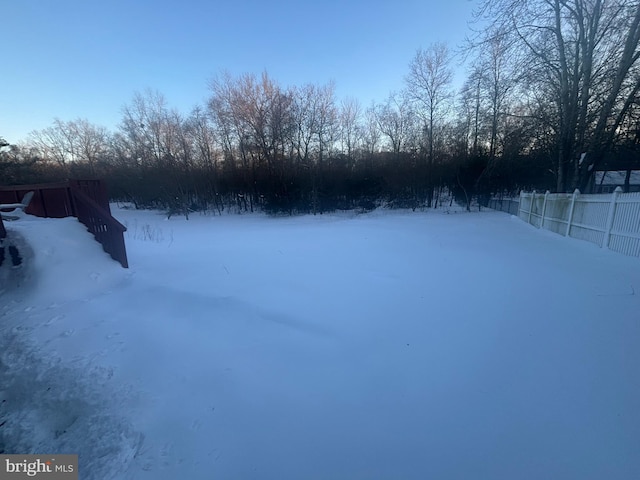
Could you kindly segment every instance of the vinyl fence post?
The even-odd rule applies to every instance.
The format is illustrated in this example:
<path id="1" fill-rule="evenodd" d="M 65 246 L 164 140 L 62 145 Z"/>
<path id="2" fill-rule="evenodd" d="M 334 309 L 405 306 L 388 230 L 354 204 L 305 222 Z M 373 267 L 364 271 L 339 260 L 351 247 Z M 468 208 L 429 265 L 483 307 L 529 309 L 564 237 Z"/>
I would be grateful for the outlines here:
<path id="1" fill-rule="evenodd" d="M 617 199 L 619 194 L 622 193 L 622 189 L 618 186 L 613 192 L 609 209 L 606 227 L 605 234 L 602 245 L 602 248 L 608 248 L 614 219 L 615 215 L 616 205 Z"/>
<path id="2" fill-rule="evenodd" d="M 565 231 L 565 236 L 570 236 L 570 231 L 573 218 L 575 202 L 576 202 L 576 198 L 580 193 L 579 189 L 576 188 L 573 193 L 572 195 L 567 224 L 566 233 Z"/>
<path id="3" fill-rule="evenodd" d="M 518 217 L 523 220 L 522 216 L 521 215 L 521 207 L 523 204 L 524 193 L 521 189 L 519 196 L 519 200 L 517 214 Z"/>
<path id="4" fill-rule="evenodd" d="M 541 223 L 540 224 L 540 228 L 544 228 L 545 215 L 546 211 L 547 202 L 550 192 L 548 189 L 545 193 L 544 198 L 542 213 Z"/>
<path id="5" fill-rule="evenodd" d="M 533 207 L 535 199 L 535 195 L 536 191 L 534 189 L 531 194 L 531 199 L 529 212 L 528 217 L 528 223 L 531 224 L 531 219 Z"/>

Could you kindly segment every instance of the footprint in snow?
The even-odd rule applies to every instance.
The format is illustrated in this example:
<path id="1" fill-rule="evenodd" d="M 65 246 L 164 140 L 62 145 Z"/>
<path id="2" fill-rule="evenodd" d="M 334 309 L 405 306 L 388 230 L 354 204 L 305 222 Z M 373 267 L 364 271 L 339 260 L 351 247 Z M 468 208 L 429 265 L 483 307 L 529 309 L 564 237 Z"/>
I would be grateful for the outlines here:
<path id="1" fill-rule="evenodd" d="M 73 329 L 69 329 L 60 334 L 61 337 L 68 337 L 72 336 L 75 332 L 75 330 Z"/>
<path id="2" fill-rule="evenodd" d="M 52 317 L 43 325 L 47 326 L 51 326 L 50 325 L 57 322 L 65 317 L 65 315 L 57 315 Z"/>
<path id="3" fill-rule="evenodd" d="M 19 325 L 12 328 L 12 333 L 17 334 L 23 332 L 28 332 L 32 330 L 32 327 L 25 326 L 21 325 Z"/>
<path id="4" fill-rule="evenodd" d="M 163 456 L 167 456 L 172 452 L 173 448 L 173 443 L 169 442 L 167 442 L 161 447 L 160 451 L 160 455 Z"/>
<path id="5" fill-rule="evenodd" d="M 166 467 L 170 466 L 170 463 L 169 458 L 172 454 L 173 449 L 173 445 L 171 442 L 167 442 L 160 450 L 160 456 L 162 459 L 162 466 Z"/>

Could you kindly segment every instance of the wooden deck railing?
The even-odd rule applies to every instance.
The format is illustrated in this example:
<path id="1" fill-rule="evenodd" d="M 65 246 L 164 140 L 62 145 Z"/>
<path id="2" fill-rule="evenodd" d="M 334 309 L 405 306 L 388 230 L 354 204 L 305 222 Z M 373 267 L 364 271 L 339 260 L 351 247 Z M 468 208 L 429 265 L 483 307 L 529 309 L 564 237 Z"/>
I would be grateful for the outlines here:
<path id="1" fill-rule="evenodd" d="M 19 202 L 28 191 L 35 191 L 34 197 L 25 212 L 39 217 L 60 218 L 71 216 L 77 217 L 103 246 L 104 250 L 114 259 L 121 263 L 124 268 L 129 268 L 123 234 L 127 229 L 111 215 L 106 187 L 103 181 L 97 180 L 71 180 L 61 183 L 27 185 L 0 187 L 0 203 L 12 203 Z"/>
<path id="2" fill-rule="evenodd" d="M 30 191 L 34 191 L 34 195 L 28 207 L 25 211 L 31 215 L 48 218 L 61 218 L 75 215 L 68 182 L 61 183 L 39 184 L 11 186 L 0 186 L 0 203 L 15 203 L 20 202 L 24 195 Z"/>
<path id="3" fill-rule="evenodd" d="M 97 241 L 103 245 L 103 249 L 113 258 L 121 263 L 124 268 L 128 268 L 128 263 L 123 233 L 126 231 L 126 227 L 116 220 L 111 214 L 82 191 L 77 188 L 72 186 L 70 189 L 75 206 L 77 219 L 82 222 L 95 237 Z"/>

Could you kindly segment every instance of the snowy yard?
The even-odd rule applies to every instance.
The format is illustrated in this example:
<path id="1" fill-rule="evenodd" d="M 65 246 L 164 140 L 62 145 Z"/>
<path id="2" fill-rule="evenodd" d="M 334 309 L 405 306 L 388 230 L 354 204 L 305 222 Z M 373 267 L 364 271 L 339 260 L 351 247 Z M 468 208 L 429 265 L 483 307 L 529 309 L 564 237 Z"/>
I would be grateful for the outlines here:
<path id="1" fill-rule="evenodd" d="M 504 213 L 385 212 L 281 218 L 242 216 L 166 218 L 157 213 L 115 209 L 114 215 L 129 228 L 126 239 L 131 268 L 126 270 L 110 258 L 75 219 L 22 219 L 6 226 L 26 241 L 24 269 L 3 274 L 0 301 L 0 442 L 6 453 L 80 453 L 80 478 L 187 479 L 629 479 L 640 477 L 640 261 L 534 228 Z"/>

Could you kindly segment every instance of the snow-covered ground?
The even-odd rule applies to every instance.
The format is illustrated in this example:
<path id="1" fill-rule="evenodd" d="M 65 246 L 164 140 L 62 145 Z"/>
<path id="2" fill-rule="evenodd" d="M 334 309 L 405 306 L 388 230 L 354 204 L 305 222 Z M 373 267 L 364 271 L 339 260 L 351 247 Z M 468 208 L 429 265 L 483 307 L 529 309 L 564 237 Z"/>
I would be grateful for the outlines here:
<path id="1" fill-rule="evenodd" d="M 6 226 L 26 257 L 22 268 L 10 271 L 7 259 L 0 271 L 0 449 L 8 453 L 80 453 L 81 479 L 188 479 L 638 479 L 640 473 L 640 261 L 536 229 L 503 213 L 384 212 L 280 218 L 253 216 L 166 218 L 157 212 L 114 209 L 115 216 L 129 227 L 126 240 L 131 269 L 123 269 L 108 257 L 75 219 L 38 219 L 28 216 Z"/>

